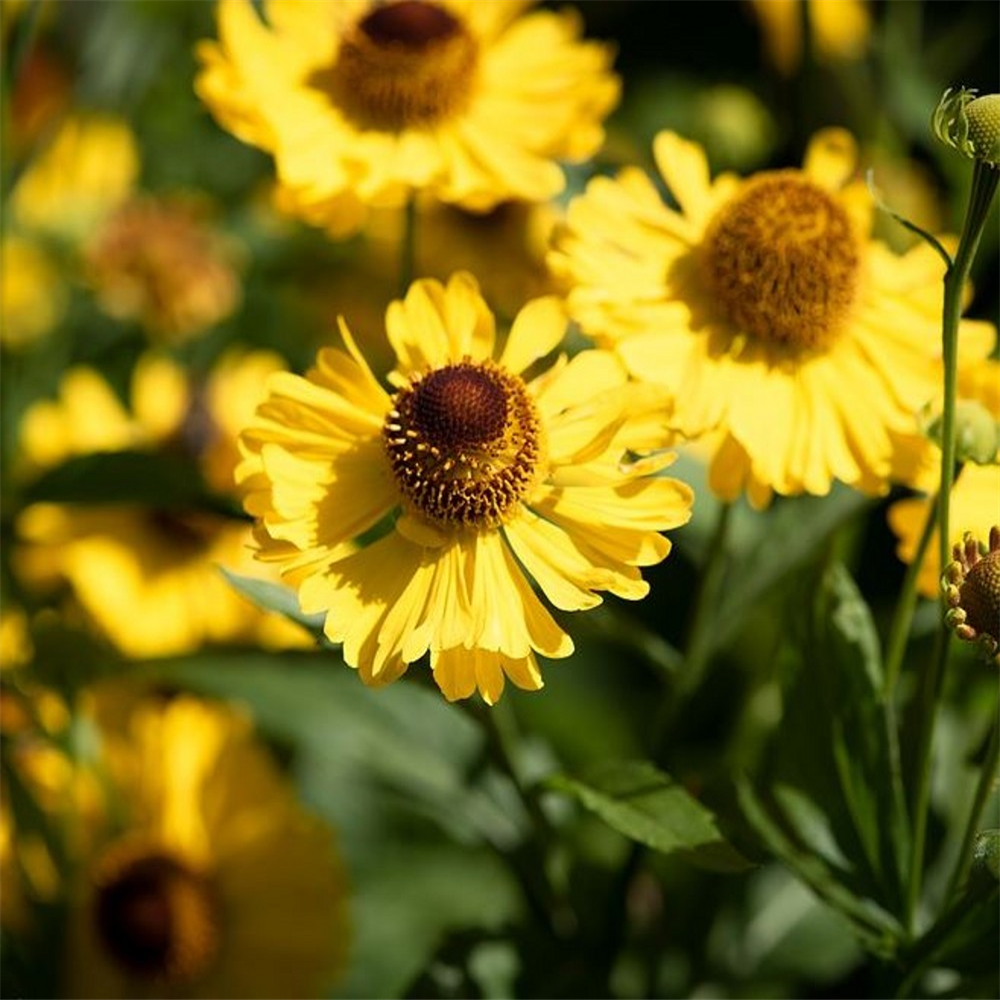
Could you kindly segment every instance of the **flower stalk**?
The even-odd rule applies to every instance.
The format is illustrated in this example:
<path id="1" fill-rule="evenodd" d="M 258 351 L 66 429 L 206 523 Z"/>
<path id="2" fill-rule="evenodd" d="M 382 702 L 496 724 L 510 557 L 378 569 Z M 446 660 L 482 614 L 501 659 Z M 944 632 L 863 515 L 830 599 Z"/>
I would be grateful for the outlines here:
<path id="1" fill-rule="evenodd" d="M 982 115 L 975 115 L 976 106 L 990 115 L 995 109 L 992 103 L 979 104 L 997 97 L 973 99 L 972 92 L 960 91 L 954 95 L 947 91 L 934 114 L 931 125 L 939 139 L 974 160 L 971 190 L 959 243 L 955 256 L 945 273 L 942 324 L 942 353 L 944 372 L 944 396 L 941 432 L 941 458 L 938 512 L 940 566 L 944 567 L 950 559 L 950 495 L 955 476 L 958 333 L 964 293 L 1000 176 L 995 149 L 995 137 L 984 134 Z M 914 765 L 915 784 L 913 813 L 914 843 L 907 901 L 907 924 L 913 930 L 921 890 L 930 790 L 931 751 L 939 701 L 950 647 L 949 637 L 942 620 L 942 632 L 939 636 L 934 656 L 927 662 L 920 689 L 921 709 L 919 714 Z"/>

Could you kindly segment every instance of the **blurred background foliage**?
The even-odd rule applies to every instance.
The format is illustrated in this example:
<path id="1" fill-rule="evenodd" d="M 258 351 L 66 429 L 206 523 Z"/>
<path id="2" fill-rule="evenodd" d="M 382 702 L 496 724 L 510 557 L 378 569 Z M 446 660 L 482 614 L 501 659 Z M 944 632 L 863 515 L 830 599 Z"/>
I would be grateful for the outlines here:
<path id="1" fill-rule="evenodd" d="M 220 130 L 193 93 L 194 43 L 215 33 L 211 3 L 149 0 L 24 3 L 4 0 L 4 236 L 16 235 L 7 198 L 66 114 L 83 109 L 122 117 L 134 132 L 139 162 L 135 188 L 152 198 L 182 199 L 223 242 L 240 289 L 237 303 L 193 336 L 167 338 L 140 315 L 113 316 L 80 271 L 71 226 L 32 235 L 55 270 L 44 299 L 56 318 L 44 336 L 23 345 L 5 337 L 0 374 L 3 606 L 28 609 L 32 660 L 4 681 L 5 708 L 42 686 L 74 705 L 89 688 L 117 679 L 159 691 L 187 691 L 244 705 L 306 807 L 331 825 L 348 875 L 351 948 L 329 997 L 456 996 L 878 996 L 894 982 L 893 962 L 836 907 L 824 905 L 825 875 L 811 888 L 766 850 L 746 817 L 768 813 L 738 782 L 800 791 L 786 807 L 814 822 L 834 858 L 844 845 L 840 808 L 818 794 L 834 765 L 814 752 L 828 725 L 859 734 L 868 723 L 848 692 L 825 703 L 815 680 L 836 641 L 810 601 L 852 607 L 872 635 L 884 634 L 904 570 L 884 518 L 888 503 L 838 489 L 828 499 L 783 500 L 764 513 L 736 506 L 725 581 L 702 677 L 678 715 L 667 701 L 718 509 L 696 458 L 683 457 L 679 474 L 698 491 L 694 521 L 674 536 L 678 556 L 648 572 L 653 594 L 639 605 L 610 604 L 573 625 L 579 647 L 571 660 L 549 666 L 540 695 L 509 690 L 484 730 L 481 706 L 451 706 L 417 677 L 382 691 L 366 690 L 333 652 L 208 643 L 195 653 L 150 657 L 123 652 L 84 615 L 64 612 L 63 593 L 28 588 L 17 558 L 17 517 L 33 502 L 130 503 L 235 515 L 190 454 L 175 448 L 130 448 L 115 458 L 63 454 L 49 471 L 25 470 L 23 416 L 36 401 L 54 398 L 67 371 L 81 364 L 98 369 L 126 408 L 136 364 L 151 343 L 161 343 L 181 370 L 205 378 L 232 346 L 270 350 L 299 372 L 330 339 L 338 313 L 388 362 L 380 322 L 386 304 L 396 293 L 395 219 L 341 243 L 272 210 L 269 159 Z M 861 7 L 870 24 L 849 58 L 827 56 L 814 35 L 800 37 L 798 55 L 766 34 L 767 19 L 749 3 L 593 1 L 578 5 L 590 36 L 615 41 L 625 94 L 598 159 L 571 170 L 567 199 L 593 175 L 632 162 L 649 168 L 651 137 L 669 127 L 704 144 L 715 172 L 797 163 L 813 130 L 839 124 L 855 132 L 882 196 L 895 210 L 936 231 L 957 231 L 969 181 L 965 163 L 930 138 L 929 114 L 948 85 L 997 91 L 998 9 L 994 3 L 894 0 Z M 608 818 L 571 779 L 605 762 L 653 757 L 719 819 L 732 854 L 662 852 L 639 847 L 634 816 Z M 953 844 L 944 831 L 968 807 L 997 681 L 964 651 L 953 663 L 940 728 L 929 850 L 931 891 L 939 894 Z M 945 995 L 997 995 L 996 897 L 980 910 L 935 984 Z M 421 230 L 420 271 L 440 276 L 476 262 L 504 219 L 446 218 Z M 10 995 L 57 996 L 62 960 L 37 925 L 31 933 L 3 935 L 4 988 Z M 970 315 L 995 320 L 998 307 L 996 208 L 977 260 Z M 524 288 L 545 287 L 540 258 L 521 247 L 516 280 L 503 287 L 515 266 L 496 268 L 495 305 L 510 317 Z M 915 648 L 929 650 L 938 610 L 929 600 L 917 610 Z M 880 235 L 900 250 L 913 238 L 886 216 Z M 837 558 L 851 569 L 856 588 L 829 568 Z M 515 759 L 498 769 L 498 751 L 516 742 Z M 78 753 L 81 730 L 71 725 L 65 748 Z M 995 801 L 984 825 L 998 826 Z"/>

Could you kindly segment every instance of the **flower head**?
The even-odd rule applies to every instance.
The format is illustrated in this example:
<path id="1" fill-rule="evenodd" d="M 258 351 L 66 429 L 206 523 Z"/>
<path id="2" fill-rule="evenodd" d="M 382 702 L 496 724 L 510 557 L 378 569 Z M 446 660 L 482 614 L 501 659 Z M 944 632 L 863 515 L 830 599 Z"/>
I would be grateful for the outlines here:
<path id="1" fill-rule="evenodd" d="M 17 565 L 26 582 L 41 590 L 64 579 L 89 617 L 127 656 L 146 657 L 184 653 L 207 643 L 258 642 L 274 648 L 309 644 L 308 633 L 279 616 L 262 612 L 235 592 L 217 569 L 220 564 L 248 575 L 261 576 L 261 565 L 253 560 L 247 524 L 212 511 L 120 504 L 79 506 L 42 503 L 29 506 L 19 515 Z M 130 412 L 99 373 L 87 367 L 75 367 L 63 378 L 58 400 L 36 402 L 25 414 L 20 432 L 25 465 L 40 470 L 77 455 L 125 449 L 178 453 L 197 464 L 209 486 L 222 494 L 235 492 L 233 473 L 239 457 L 234 438 L 261 398 L 263 377 L 283 367 L 282 359 L 268 351 L 225 353 L 202 386 L 194 384 L 176 363 L 156 353 L 143 356 L 134 369 Z"/>
<path id="2" fill-rule="evenodd" d="M 660 382 L 676 401 L 672 420 L 689 437 L 713 430 L 717 442 L 709 478 L 714 491 L 729 499 L 745 488 L 753 502 L 766 503 L 772 492 L 825 494 L 836 479 L 872 492 L 886 488 L 892 461 L 891 431 L 911 428 L 915 411 L 932 396 L 939 381 L 941 262 L 933 251 L 921 245 L 900 259 L 869 237 L 872 207 L 863 183 L 853 175 L 856 151 L 851 136 L 833 128 L 814 137 L 802 169 L 766 171 L 744 180 L 727 173 L 712 182 L 702 149 L 666 131 L 653 144 L 658 166 L 680 209 L 669 208 L 645 174 L 628 168 L 616 178 L 596 178 L 572 205 L 550 262 L 570 284 L 568 306 L 587 334 L 615 349 L 635 378 Z M 978 358 L 988 353 L 996 336 L 989 323 L 963 323 L 964 349 Z"/>
<path id="3" fill-rule="evenodd" d="M 218 8 L 219 42 L 203 42 L 197 49 L 203 68 L 195 87 L 222 124 L 240 138 L 274 154 L 284 207 L 336 231 L 352 231 L 364 218 L 364 206 L 400 204 L 410 190 L 423 190 L 444 201 L 483 212 L 509 198 L 542 201 L 560 192 L 565 181 L 556 159 L 579 160 L 591 155 L 603 141 L 601 122 L 617 100 L 619 86 L 609 70 L 610 48 L 581 40 L 579 19 L 569 11 L 521 13 L 521 3 L 484 3 L 467 0 L 356 0 L 289 5 L 265 2 L 263 22 L 247 0 L 222 0 Z"/>
<path id="4" fill-rule="evenodd" d="M 623 366 L 607 351 L 586 351 L 529 380 L 523 373 L 559 345 L 567 320 L 554 297 L 533 300 L 517 314 L 502 352 L 495 358 L 494 320 L 470 275 L 458 273 L 444 286 L 432 279 L 418 281 L 386 311 L 387 331 L 398 361 L 388 393 L 376 380 L 343 322 L 340 327 L 348 350 L 324 349 L 306 377 L 273 376 L 269 396 L 243 437 L 246 459 L 238 474 L 248 492 L 247 510 L 259 518 L 262 555 L 278 558 L 297 583 L 302 610 L 326 613 L 325 630 L 367 684 L 387 684 L 428 652 L 435 679 L 448 699 L 468 697 L 477 687 L 490 704 L 500 696 L 506 676 L 523 689 L 538 689 L 543 684 L 535 656 L 568 657 L 574 646 L 532 589 L 530 578 L 560 610 L 581 610 L 600 603 L 600 590 L 636 600 L 648 591 L 637 567 L 662 561 L 671 546 L 658 532 L 686 522 L 693 496 L 685 484 L 654 474 L 671 459 L 661 454 L 627 463 L 626 452 L 665 440 L 644 407 L 645 390 L 629 387 Z"/>
<path id="5" fill-rule="evenodd" d="M 125 200 L 133 190 L 139 174 L 139 154 L 135 138 L 125 122 L 114 117 L 94 115 L 75 115 L 65 118 L 49 143 L 19 178 L 11 196 L 10 207 L 12 219 L 23 229 L 48 233 L 74 241 L 82 239 L 114 208 Z"/>
<path id="6" fill-rule="evenodd" d="M 940 582 L 950 609 L 946 616 L 946 621 L 960 639 L 979 644 L 987 656 L 1000 666 L 1000 547 L 1000 527 L 995 525 L 990 528 L 988 548 L 978 543 L 973 535 L 967 532 L 961 545 L 954 545 L 953 560 L 946 568 Z"/>
<path id="7" fill-rule="evenodd" d="M 991 94 L 977 97 L 975 91 L 961 88 L 957 90 L 946 90 L 934 112 L 932 119 L 932 129 L 939 140 L 969 158 L 981 161 L 1000 168 L 1000 94 Z"/>
<path id="8" fill-rule="evenodd" d="M 241 295 L 233 248 L 195 213 L 192 206 L 164 200 L 143 199 L 126 202 L 105 220 L 84 247 L 84 272 L 101 308 L 114 317 L 138 321 L 153 338 L 169 341 L 178 341 L 203 331 L 230 315 L 238 304 Z"/>
<path id="9" fill-rule="evenodd" d="M 163 704 L 147 699 L 127 708 L 119 721 L 105 708 L 98 711 L 111 794 L 119 801 L 83 851 L 76 868 L 80 877 L 72 895 L 64 996 L 78 997 L 161 995 L 189 997 L 319 996 L 343 960 L 346 923 L 344 880 L 329 830 L 302 812 L 263 749 L 257 745 L 246 718 L 186 696 Z"/>

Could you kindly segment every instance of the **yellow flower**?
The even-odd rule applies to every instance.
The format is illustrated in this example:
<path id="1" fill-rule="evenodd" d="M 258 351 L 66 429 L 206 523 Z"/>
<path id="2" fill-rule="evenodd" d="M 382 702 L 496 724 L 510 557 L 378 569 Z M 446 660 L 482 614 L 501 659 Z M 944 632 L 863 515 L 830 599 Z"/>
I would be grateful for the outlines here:
<path id="1" fill-rule="evenodd" d="M 303 812 L 263 749 L 255 743 L 245 717 L 182 696 L 164 705 L 141 703 L 126 715 L 124 732 L 106 731 L 106 762 L 113 786 L 122 800 L 124 822 L 104 835 L 79 863 L 80 879 L 72 897 L 63 994 L 69 997 L 320 997 L 344 961 L 346 950 L 345 880 L 329 830 Z"/>
<path id="2" fill-rule="evenodd" d="M 802 60 L 803 38 L 803 22 L 808 8 L 810 36 L 814 58 L 821 63 L 856 60 L 865 55 L 871 35 L 871 14 L 865 0 L 805 0 L 756 0 L 749 0 L 760 24 L 765 50 L 770 61 L 779 72 L 787 76 L 795 72 Z"/>
<path id="3" fill-rule="evenodd" d="M 908 498 L 895 502 L 887 512 L 888 523 L 898 538 L 897 555 L 907 565 L 914 560 L 930 507 L 930 496 L 936 493 L 940 479 L 941 452 L 938 446 L 915 426 L 909 434 L 895 435 L 894 479 L 928 495 Z M 996 522 L 1000 488 L 1000 454 L 993 453 L 993 464 L 979 465 L 971 461 L 964 464 L 953 485 L 950 501 L 950 547 L 957 546 L 968 532 L 979 538 L 987 538 L 992 525 Z M 959 441 L 962 437 L 961 416 L 964 407 L 976 407 L 973 415 L 977 425 L 981 419 L 992 423 L 993 441 L 1000 440 L 1000 362 L 989 359 L 960 365 L 958 375 Z M 938 595 L 941 573 L 938 534 L 937 529 L 931 535 L 918 578 L 918 590 L 931 599 Z M 940 411 L 940 390 L 935 410 Z"/>
<path id="4" fill-rule="evenodd" d="M 139 155 L 135 140 L 127 124 L 111 116 L 70 116 L 62 124 L 50 143 L 20 177 L 12 193 L 10 206 L 13 219 L 24 229 L 54 234 L 76 242 L 88 235 L 99 221 L 130 194 L 138 177 Z"/>
<path id="5" fill-rule="evenodd" d="M 487 211 L 505 199 L 545 200 L 562 191 L 565 177 L 555 160 L 581 161 L 603 143 L 602 120 L 618 100 L 619 86 L 609 70 L 610 47 L 580 40 L 580 19 L 570 11 L 523 13 L 524 3 L 471 0 L 395 0 L 385 3 L 356 0 L 264 5 L 264 22 L 247 0 L 222 0 L 218 7 L 219 42 L 203 41 L 197 50 L 203 67 L 195 88 L 223 126 L 243 140 L 274 154 L 285 207 L 339 232 L 351 231 L 363 221 L 365 205 L 400 205 L 411 190 L 427 190 L 436 198 L 476 211 Z"/>
<path id="6" fill-rule="evenodd" d="M 667 131 L 653 143 L 657 164 L 680 209 L 665 206 L 652 182 L 639 170 L 627 169 L 616 179 L 597 177 L 569 208 L 568 225 L 550 262 L 570 282 L 569 309 L 587 333 L 616 348 L 632 375 L 662 383 L 677 402 L 673 420 L 689 436 L 715 430 L 720 441 L 710 469 L 710 484 L 719 495 L 730 500 L 744 488 L 754 504 L 766 504 L 772 492 L 826 494 L 834 479 L 874 492 L 885 488 L 893 459 L 890 432 L 910 429 L 917 410 L 933 396 L 940 380 L 941 260 L 924 244 L 899 258 L 869 237 L 872 209 L 864 183 L 854 177 L 855 143 L 845 131 L 827 129 L 812 140 L 802 169 L 762 172 L 744 181 L 728 173 L 711 182 L 703 150 Z M 963 352 L 980 358 L 990 351 L 996 335 L 989 323 L 962 322 Z"/>
<path id="7" fill-rule="evenodd" d="M 692 496 L 688 486 L 654 474 L 673 459 L 662 454 L 627 465 L 623 454 L 651 429 L 629 426 L 630 409 L 645 394 L 627 385 L 625 371 L 610 352 L 586 351 L 527 382 L 522 374 L 560 344 L 567 322 L 556 297 L 533 299 L 515 318 L 502 353 L 494 360 L 494 319 L 469 274 L 457 274 L 444 286 L 432 279 L 418 281 L 387 310 L 385 327 L 398 360 L 390 394 L 377 382 L 343 322 L 340 329 L 348 350 L 324 349 L 307 376 L 273 375 L 269 395 L 243 439 L 247 458 L 237 473 L 248 490 L 247 510 L 261 519 L 262 552 L 280 557 L 299 582 L 300 605 L 308 612 L 326 612 L 326 632 L 366 683 L 380 685 L 394 680 L 429 650 L 434 677 L 448 700 L 468 697 L 477 687 L 488 704 L 500 697 L 505 677 L 529 691 L 543 685 L 535 655 L 566 657 L 574 647 L 529 584 L 532 577 L 551 603 L 564 611 L 591 608 L 602 600 L 598 590 L 637 600 L 649 590 L 638 568 L 665 559 L 671 544 L 657 532 L 688 521 Z"/>
<path id="8" fill-rule="evenodd" d="M 40 590 L 66 579 L 89 616 L 122 652 L 135 658 L 185 653 L 206 643 L 259 643 L 272 648 L 300 647 L 312 643 L 305 631 L 277 614 L 263 613 L 238 594 L 218 571 L 219 564 L 251 577 L 266 575 L 252 556 L 248 525 L 210 513 L 124 506 L 81 507 L 37 504 L 21 513 L 17 530 L 23 545 L 15 555 L 23 579 Z M 183 370 L 168 358 L 151 354 L 140 358 L 133 375 L 131 413 L 125 408 L 98 372 L 84 367 L 71 370 L 61 384 L 59 401 L 37 403 L 26 412 L 21 429 L 25 462 L 39 469 L 97 450 L 144 449 L 181 449 L 199 461 L 208 484 L 221 493 L 235 492 L 233 473 L 238 457 L 234 437 L 263 396 L 263 377 L 283 367 L 280 357 L 270 352 L 255 351 L 224 354 L 202 388 L 191 385 Z"/>
<path id="9" fill-rule="evenodd" d="M 193 205 L 177 201 L 147 198 L 128 201 L 108 216 L 83 248 L 85 276 L 103 310 L 117 318 L 138 321 L 152 338 L 174 343 L 202 332 L 232 314 L 241 299 L 241 290 L 236 268 L 237 249 L 200 218 Z"/>
<path id="10" fill-rule="evenodd" d="M 66 288 L 56 267 L 40 246 L 22 237 L 6 233 L 0 242 L 0 342 L 5 347 L 17 349 L 42 338 L 61 320 L 66 304 Z"/>
<path id="11" fill-rule="evenodd" d="M 7 604 L 0 611 L 0 672 L 5 671 L 22 666 L 31 661 L 34 650 L 28 626 L 27 616 L 22 608 Z"/>

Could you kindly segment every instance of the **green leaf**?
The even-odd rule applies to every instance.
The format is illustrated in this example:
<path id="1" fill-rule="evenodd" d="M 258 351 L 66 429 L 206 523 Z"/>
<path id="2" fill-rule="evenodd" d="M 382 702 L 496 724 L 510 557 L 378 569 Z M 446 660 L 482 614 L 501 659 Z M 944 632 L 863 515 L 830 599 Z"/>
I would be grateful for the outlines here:
<path id="1" fill-rule="evenodd" d="M 796 842 L 773 817 L 774 809 L 757 796 L 749 782 L 742 780 L 737 787 L 740 805 L 747 821 L 770 850 L 822 900 L 848 918 L 860 940 L 867 950 L 883 957 L 890 957 L 897 951 L 898 942 L 904 938 L 903 928 L 892 916 L 870 899 L 860 898 L 843 884 L 838 875 L 818 853 Z"/>
<path id="2" fill-rule="evenodd" d="M 331 648 L 340 648 L 326 639 L 323 629 L 325 616 L 321 614 L 309 615 L 301 610 L 296 594 L 291 589 L 274 582 L 240 575 L 220 566 L 219 570 L 233 587 L 237 591 L 262 609 L 280 614 L 310 631 L 321 645 Z"/>
<path id="3" fill-rule="evenodd" d="M 908 862 L 910 835 L 896 762 L 895 728 L 881 694 L 883 672 L 879 642 L 870 610 L 846 569 L 837 563 L 826 570 L 814 589 L 815 597 L 798 650 L 785 653 L 791 664 L 782 720 L 768 748 L 760 785 L 771 789 L 767 806 L 777 826 L 792 832 L 794 842 L 825 865 L 828 873 L 858 899 L 873 898 L 891 912 L 900 912 Z"/>
<path id="4" fill-rule="evenodd" d="M 714 617 L 716 625 L 712 634 L 712 648 L 719 649 L 732 637 L 747 615 L 753 613 L 770 589 L 808 563 L 813 555 L 838 528 L 870 505 L 871 501 L 857 491 L 837 486 L 827 497 L 799 497 L 778 501 L 765 515 L 755 514 L 756 524 L 752 539 L 731 552 L 732 562 L 743 570 L 730 573 Z M 743 528 L 738 520 L 734 528 L 739 531 Z"/>
<path id="5" fill-rule="evenodd" d="M 586 808 L 598 815 L 613 828 L 631 839 L 664 853 L 677 854 L 693 864 L 713 871 L 736 872 L 753 867 L 721 834 L 713 814 L 670 777 L 646 761 L 607 761 L 578 778 L 562 775 L 551 776 L 546 783 L 551 787 L 574 797 Z"/>
<path id="6" fill-rule="evenodd" d="M 24 503 L 45 502 L 95 504 L 139 504 L 164 509 L 207 509 L 238 518 L 243 516 L 231 499 L 213 495 L 208 489 L 196 465 L 190 460 L 174 454 L 118 451 L 94 453 L 75 457 L 44 473 L 24 490 Z"/>

